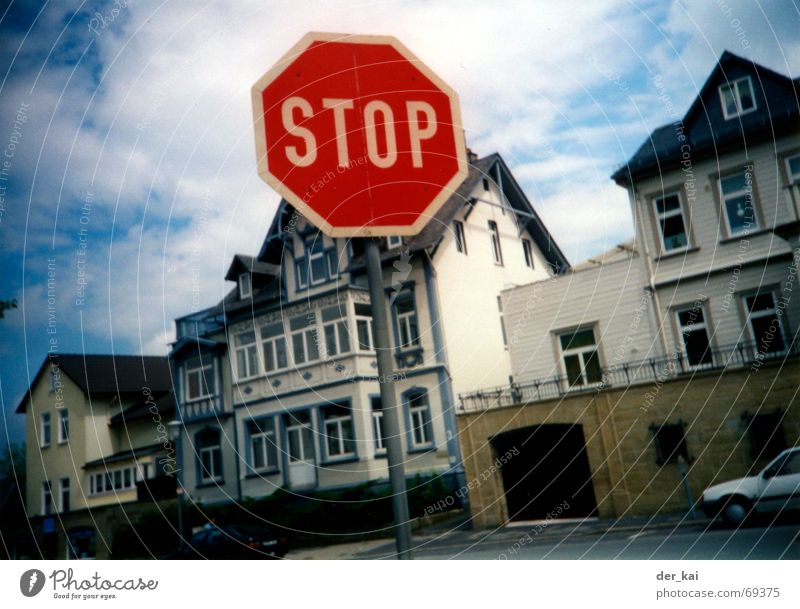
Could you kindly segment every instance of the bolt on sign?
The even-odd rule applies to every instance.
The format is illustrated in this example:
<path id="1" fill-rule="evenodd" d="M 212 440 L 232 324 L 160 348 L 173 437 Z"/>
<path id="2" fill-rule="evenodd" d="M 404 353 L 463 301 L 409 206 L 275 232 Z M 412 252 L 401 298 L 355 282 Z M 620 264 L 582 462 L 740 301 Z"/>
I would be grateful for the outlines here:
<path id="1" fill-rule="evenodd" d="M 458 98 L 455 92 L 395 38 L 386 36 L 363 36 L 309 32 L 251 88 L 259 176 L 325 233 L 334 237 L 416 235 L 458 187 L 468 173 Z"/>

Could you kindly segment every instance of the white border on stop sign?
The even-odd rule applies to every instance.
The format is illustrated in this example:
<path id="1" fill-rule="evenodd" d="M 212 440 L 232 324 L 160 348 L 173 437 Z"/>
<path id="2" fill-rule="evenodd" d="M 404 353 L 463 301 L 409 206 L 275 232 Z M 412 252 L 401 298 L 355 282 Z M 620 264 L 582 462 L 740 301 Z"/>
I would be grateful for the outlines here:
<path id="1" fill-rule="evenodd" d="M 304 36 L 265 73 L 251 88 L 258 172 L 261 178 L 325 234 L 332 237 L 361 237 L 412 236 L 418 234 L 450 197 L 467 176 L 468 172 L 465 143 L 458 96 L 453 89 L 397 39 L 393 36 L 359 35 L 318 32 L 310 32 Z M 412 225 L 388 226 L 364 226 L 334 227 L 271 173 L 268 168 L 262 92 L 274 80 L 300 55 L 315 41 L 332 41 L 359 44 L 382 44 L 391 46 L 407 59 L 423 74 L 449 96 L 458 170 Z"/>

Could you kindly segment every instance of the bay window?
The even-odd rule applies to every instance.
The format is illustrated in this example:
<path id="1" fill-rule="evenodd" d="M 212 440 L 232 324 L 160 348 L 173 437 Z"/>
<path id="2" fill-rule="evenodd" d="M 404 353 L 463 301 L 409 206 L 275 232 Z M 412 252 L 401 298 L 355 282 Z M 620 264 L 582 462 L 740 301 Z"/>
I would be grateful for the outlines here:
<path id="1" fill-rule="evenodd" d="M 255 331 L 251 330 L 234 336 L 234 349 L 235 355 L 237 380 L 246 380 L 257 376 L 259 372 L 258 353 L 256 342 Z"/>
<path id="2" fill-rule="evenodd" d="M 262 343 L 262 349 L 264 365 L 266 372 L 269 372 L 286 368 L 288 366 L 287 347 L 283 324 L 282 320 L 261 326 L 260 331 Z"/>
<path id="3" fill-rule="evenodd" d="M 354 308 L 358 346 L 359 351 L 372 351 L 374 347 L 373 337 L 374 335 L 372 313 L 370 304 L 355 303 Z"/>
<path id="4" fill-rule="evenodd" d="M 187 361 L 186 365 L 186 397 L 187 401 L 196 400 L 206 398 L 216 393 L 216 386 L 213 363 L 212 359 L 205 359 L 198 357 Z"/>
<path id="5" fill-rule="evenodd" d="M 346 304 L 340 304 L 321 309 L 322 328 L 325 341 L 326 356 L 333 356 L 349 352 L 351 348 L 348 328 Z"/>
<path id="6" fill-rule="evenodd" d="M 289 321 L 291 336 L 293 359 L 294 364 L 299 365 L 308 362 L 314 361 L 319 359 L 319 353 L 317 341 L 316 316 L 314 310 L 304 314 L 291 318 Z"/>

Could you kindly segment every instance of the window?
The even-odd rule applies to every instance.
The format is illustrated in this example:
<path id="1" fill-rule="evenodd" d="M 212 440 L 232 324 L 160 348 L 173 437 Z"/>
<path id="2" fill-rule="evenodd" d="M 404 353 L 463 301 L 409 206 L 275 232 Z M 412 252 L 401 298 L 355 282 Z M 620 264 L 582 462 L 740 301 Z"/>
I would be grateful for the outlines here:
<path id="1" fill-rule="evenodd" d="M 236 366 L 237 380 L 245 380 L 257 376 L 259 370 L 258 363 L 258 355 L 255 335 L 255 331 L 251 330 L 234 336 L 234 349 L 236 357 Z"/>
<path id="2" fill-rule="evenodd" d="M 783 413 L 777 409 L 771 412 L 752 415 L 745 413 L 742 418 L 746 425 L 751 447 L 751 456 L 754 460 L 765 459 L 772 459 L 782 452 L 787 447 L 783 425 Z"/>
<path id="3" fill-rule="evenodd" d="M 467 246 L 465 238 L 464 226 L 463 222 L 459 221 L 454 221 L 454 234 L 456 250 L 461 253 L 467 255 Z"/>
<path id="4" fill-rule="evenodd" d="M 327 406 L 322 409 L 322 415 L 324 426 L 325 442 L 328 458 L 340 458 L 355 455 L 355 442 L 354 429 L 351 410 L 347 404 Z"/>
<path id="5" fill-rule="evenodd" d="M 737 117 L 755 110 L 756 105 L 751 78 L 748 75 L 725 84 L 720 87 L 720 95 L 724 116 L 726 120 Z"/>
<path id="6" fill-rule="evenodd" d="M 524 255 L 525 262 L 527 267 L 534 269 L 534 260 L 533 255 L 532 244 L 530 240 L 526 238 L 522 238 L 522 243 Z"/>
<path id="7" fill-rule="evenodd" d="M 713 364 L 713 358 L 703 306 L 697 305 L 692 307 L 676 311 L 678 326 L 682 344 L 684 357 L 689 366 L 693 368 Z"/>
<path id="8" fill-rule="evenodd" d="M 654 199 L 655 212 L 663 252 L 669 252 L 688 247 L 688 236 L 679 193 L 675 192 Z"/>
<path id="9" fill-rule="evenodd" d="M 354 306 L 358 344 L 359 351 L 372 351 L 374 348 L 373 335 L 374 337 L 374 329 L 370 304 L 355 303 Z"/>
<path id="10" fill-rule="evenodd" d="M 251 462 L 251 467 L 255 470 L 278 469 L 278 450 L 276 441 L 275 422 L 275 417 L 261 419 L 248 422 L 248 429 L 250 440 Z"/>
<path id="11" fill-rule="evenodd" d="M 744 296 L 744 305 L 747 318 L 747 322 L 756 351 L 763 354 L 780 354 L 785 352 L 786 348 L 781 321 L 776 308 L 774 295 L 771 291 L 766 293 Z"/>
<path id="12" fill-rule="evenodd" d="M 187 361 L 186 366 L 186 397 L 187 401 L 196 400 L 206 398 L 216 393 L 216 388 L 213 365 L 211 360 L 198 357 Z"/>
<path id="13" fill-rule="evenodd" d="M 52 493 L 51 486 L 49 481 L 43 481 L 41 487 L 42 515 L 49 515 L 53 512 L 53 508 Z"/>
<path id="14" fill-rule="evenodd" d="M 260 329 L 265 370 L 269 372 L 286 368 L 288 364 L 287 347 L 283 324 L 282 320 L 262 326 Z"/>
<path id="15" fill-rule="evenodd" d="M 69 438 L 69 411 L 65 408 L 59 410 L 58 442 L 61 443 L 59 444 L 68 442 Z"/>
<path id="16" fill-rule="evenodd" d="M 752 167 L 750 166 L 737 173 L 720 178 L 719 182 L 723 213 L 727 226 L 729 236 L 743 234 L 758 227 L 752 185 Z"/>
<path id="17" fill-rule="evenodd" d="M 315 312 L 311 311 L 306 314 L 291 318 L 289 322 L 290 326 L 291 334 L 293 357 L 294 364 L 298 365 L 319 359 L 319 352 L 316 337 L 317 333 Z"/>
<path id="18" fill-rule="evenodd" d="M 488 224 L 490 234 L 493 257 L 495 264 L 499 265 L 503 265 L 500 237 L 497 225 L 494 221 L 489 221 Z"/>
<path id="19" fill-rule="evenodd" d="M 137 478 L 136 474 L 137 466 L 126 466 L 128 467 L 119 468 L 112 470 L 107 470 L 101 473 L 97 473 L 89 475 L 89 495 L 95 495 L 117 491 L 129 490 L 135 487 Z M 148 465 L 148 464 L 144 464 L 143 468 L 146 473 Z M 140 479 L 147 479 L 149 475 L 143 475 Z"/>
<path id="20" fill-rule="evenodd" d="M 410 424 L 410 446 L 411 450 L 430 447 L 433 443 L 433 434 L 428 395 L 426 391 L 418 391 L 408 394 L 408 408 Z"/>
<path id="21" fill-rule="evenodd" d="M 42 413 L 40 417 L 40 447 L 44 448 L 50 446 L 51 442 L 51 417 L 50 413 Z"/>
<path id="22" fill-rule="evenodd" d="M 398 236 L 388 236 L 387 239 L 387 249 L 396 249 L 402 247 L 403 243 L 402 237 Z"/>
<path id="23" fill-rule="evenodd" d="M 60 505 L 60 509 L 61 513 L 70 511 L 70 479 L 67 477 L 60 479 L 59 484 Z"/>
<path id="24" fill-rule="evenodd" d="M 207 483 L 222 480 L 223 471 L 222 466 L 222 457 L 220 441 L 220 434 L 219 430 L 213 429 L 207 429 L 196 433 L 195 442 L 199 459 L 198 467 L 199 471 L 199 478 L 201 483 Z"/>
<path id="25" fill-rule="evenodd" d="M 487 192 L 490 190 L 488 178 L 483 178 L 482 182 L 483 188 L 483 190 Z"/>
<path id="26" fill-rule="evenodd" d="M 252 278 L 250 273 L 246 272 L 239 275 L 238 281 L 239 287 L 239 294 L 241 299 L 249 298 L 252 294 Z"/>
<path id="27" fill-rule="evenodd" d="M 309 285 L 316 285 L 324 283 L 336 277 L 337 259 L 335 247 L 325 248 L 322 235 L 318 235 L 305 241 L 305 257 L 298 259 L 297 266 L 299 287 L 304 288 Z"/>
<path id="28" fill-rule="evenodd" d="M 563 362 L 569 387 L 578 387 L 602 382 L 602 373 L 593 328 L 580 328 L 573 331 L 559 335 L 559 342 L 562 353 Z"/>
<path id="29" fill-rule="evenodd" d="M 661 466 L 670 463 L 677 463 L 680 456 L 688 463 L 689 457 L 684 434 L 684 423 L 681 421 L 675 424 L 651 425 L 650 429 L 653 434 L 657 457 L 657 464 Z"/>
<path id="30" fill-rule="evenodd" d="M 398 337 L 400 342 L 399 348 L 407 348 L 416 345 L 420 343 L 417 315 L 415 307 L 414 296 L 413 291 L 406 289 L 399 292 L 394 304 L 396 317 Z"/>
<path id="31" fill-rule="evenodd" d="M 372 428 L 375 452 L 378 453 L 385 453 L 386 449 L 386 434 L 382 406 L 382 402 L 380 397 L 371 397 L 371 410 Z"/>
<path id="32" fill-rule="evenodd" d="M 800 155 L 795 155 L 786 159 L 787 174 L 790 185 L 800 185 Z"/>
<path id="33" fill-rule="evenodd" d="M 345 304 L 334 305 L 321 310 L 323 334 L 325 339 L 326 356 L 329 357 L 341 354 L 347 353 L 351 350 L 347 319 L 347 309 Z"/>
<path id="34" fill-rule="evenodd" d="M 503 343 L 506 348 L 508 346 L 507 341 L 507 336 L 504 321 L 503 304 L 501 296 L 497 296 L 497 303 L 499 314 L 500 327 L 501 329 Z"/>

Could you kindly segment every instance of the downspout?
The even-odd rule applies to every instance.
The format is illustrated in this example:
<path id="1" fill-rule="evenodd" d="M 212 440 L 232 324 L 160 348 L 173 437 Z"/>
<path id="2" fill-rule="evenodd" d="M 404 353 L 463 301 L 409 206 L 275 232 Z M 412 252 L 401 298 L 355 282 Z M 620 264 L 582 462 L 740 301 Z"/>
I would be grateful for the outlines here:
<path id="1" fill-rule="evenodd" d="M 635 235 L 641 236 L 640 242 L 643 249 L 643 256 L 646 262 L 648 278 L 648 288 L 652 295 L 653 305 L 659 337 L 661 341 L 664 358 L 669 353 L 669 349 L 660 301 L 655 285 L 655 273 L 649 248 L 643 231 L 644 231 L 641 215 L 641 211 L 638 204 L 637 191 L 632 179 L 628 190 L 630 203 L 632 207 L 635 223 Z"/>

